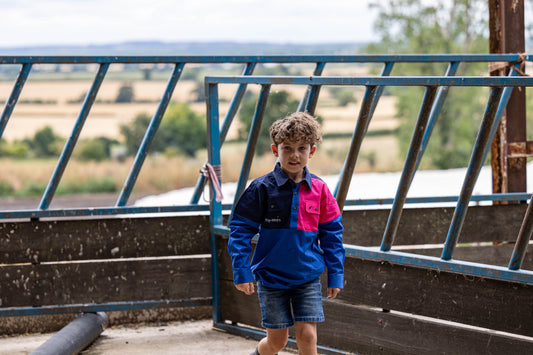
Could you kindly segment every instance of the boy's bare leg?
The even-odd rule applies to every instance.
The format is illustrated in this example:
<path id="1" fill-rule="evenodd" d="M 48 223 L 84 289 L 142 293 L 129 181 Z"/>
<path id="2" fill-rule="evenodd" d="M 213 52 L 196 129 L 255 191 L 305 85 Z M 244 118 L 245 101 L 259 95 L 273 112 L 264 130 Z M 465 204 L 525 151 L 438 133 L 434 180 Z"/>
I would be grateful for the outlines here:
<path id="1" fill-rule="evenodd" d="M 287 343 L 288 339 L 288 327 L 283 329 L 267 329 L 267 337 L 262 339 L 259 344 L 258 349 L 260 355 L 275 355 L 285 347 Z"/>
<path id="2" fill-rule="evenodd" d="M 316 323 L 306 322 L 296 322 L 296 338 L 297 344 L 299 351 L 299 355 L 317 355 L 317 329 Z"/>

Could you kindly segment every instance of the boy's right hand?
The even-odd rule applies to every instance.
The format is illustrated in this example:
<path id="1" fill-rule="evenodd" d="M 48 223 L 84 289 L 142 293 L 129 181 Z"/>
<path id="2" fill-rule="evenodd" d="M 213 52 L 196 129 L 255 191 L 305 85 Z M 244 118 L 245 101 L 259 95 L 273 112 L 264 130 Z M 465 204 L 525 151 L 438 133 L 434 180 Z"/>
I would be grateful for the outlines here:
<path id="1" fill-rule="evenodd" d="M 254 286 L 253 282 L 248 282 L 250 283 L 244 283 L 236 284 L 235 287 L 239 290 L 245 293 L 246 295 L 250 295 L 254 293 Z"/>

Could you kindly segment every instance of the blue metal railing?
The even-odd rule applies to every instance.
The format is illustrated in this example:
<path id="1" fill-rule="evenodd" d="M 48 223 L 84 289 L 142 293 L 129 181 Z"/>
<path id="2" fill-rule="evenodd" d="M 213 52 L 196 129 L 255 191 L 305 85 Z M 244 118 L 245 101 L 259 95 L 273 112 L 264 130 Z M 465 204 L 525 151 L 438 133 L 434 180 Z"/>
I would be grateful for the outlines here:
<path id="1" fill-rule="evenodd" d="M 442 54 L 440 55 L 362 55 L 348 56 L 344 55 L 322 56 L 0 56 L 0 65 L 20 65 L 20 70 L 8 99 L 0 116 L 0 140 L 12 115 L 15 106 L 33 67 L 38 64 L 97 64 L 99 69 L 87 94 L 72 131 L 65 144 L 52 175 L 42 196 L 38 208 L 13 211 L 0 211 L 0 220 L 16 218 L 30 218 L 78 216 L 92 216 L 120 214 L 171 212 L 204 211 L 205 207 L 197 204 L 204 189 L 205 177 L 200 176 L 189 204 L 173 206 L 133 207 L 127 205 L 145 159 L 149 152 L 152 141 L 185 66 L 189 64 L 243 64 L 242 76 L 251 76 L 257 64 L 277 63 L 292 64 L 315 63 L 315 68 L 311 76 L 321 76 L 327 64 L 344 63 L 372 63 L 384 65 L 379 77 L 388 77 L 397 63 L 423 63 L 436 62 L 448 64 L 447 76 L 454 76 L 460 64 L 501 62 L 518 63 L 523 60 L 532 61 L 532 56 L 523 57 L 517 54 L 478 54 L 464 55 Z M 153 116 L 114 206 L 105 206 L 94 208 L 51 209 L 49 208 L 82 130 L 97 96 L 100 87 L 107 74 L 109 66 L 117 64 L 146 64 L 157 64 L 161 63 L 173 65 L 173 69 L 156 111 Z M 239 84 L 224 119 L 219 139 L 224 141 L 241 102 L 248 83 L 244 82 Z M 357 149 L 350 149 L 351 154 L 347 158 L 335 194 L 343 205 L 347 190 L 346 177 L 352 175 L 354 164 L 354 157 L 358 153 Z M 307 89 L 300 102 L 299 109 L 314 112 L 322 85 L 307 84 Z M 428 124 L 428 137 L 446 95 L 447 87 L 441 85 Z M 377 85 L 373 94 L 372 102 L 364 107 L 360 114 L 370 118 L 384 89 L 384 85 Z M 365 135 L 369 120 L 363 125 L 364 120 L 360 116 L 357 137 Z M 367 201 L 350 201 L 349 205 L 370 203 L 371 199 Z M 500 199 L 496 194 L 493 199 Z M 225 205 L 226 210 L 232 205 Z M 422 150 L 425 145 L 423 141 Z"/>
<path id="2" fill-rule="evenodd" d="M 233 205 L 211 201 L 209 206 L 199 205 L 198 201 L 204 189 L 205 178 L 200 176 L 189 205 L 136 207 L 127 204 L 155 135 L 184 67 L 189 64 L 243 64 L 242 75 L 230 77 L 207 77 L 206 82 L 208 122 L 208 162 L 220 166 L 220 148 L 224 142 L 248 85 L 261 85 L 261 93 L 254 117 L 254 123 L 238 184 L 237 191 L 242 191 L 247 181 L 254 151 L 253 147 L 271 86 L 282 84 L 307 86 L 298 108 L 314 113 L 322 85 L 339 85 L 364 86 L 366 90 L 349 151 L 334 194 L 341 206 L 367 206 L 373 204 L 392 204 L 390 223 L 384 236 L 381 249 L 360 247 L 347 245 L 348 255 L 375 260 L 387 260 L 397 263 L 524 282 L 531 285 L 533 277 L 531 272 L 519 269 L 533 232 L 533 213 L 528 210 L 509 267 L 505 268 L 420 256 L 390 251 L 404 203 L 459 202 L 457 210 L 458 217 L 447 243 L 451 256 L 462 224 L 461 219 L 471 201 L 522 201 L 531 199 L 528 193 L 500 194 L 472 196 L 470 187 L 479 172 L 478 160 L 486 151 L 486 128 L 483 140 L 469 174 L 472 178 L 464 186 L 460 196 L 438 196 L 422 198 L 407 198 L 406 194 L 450 86 L 487 86 L 492 88 L 493 102 L 499 101 L 497 112 L 493 114 L 495 104 L 488 105 L 485 124 L 492 127 L 488 136 L 490 141 L 508 96 L 514 86 L 531 86 L 531 78 L 513 77 L 516 73 L 511 71 L 510 77 L 489 78 L 483 77 L 455 77 L 459 65 L 466 63 L 507 62 L 514 66 L 522 60 L 533 61 L 533 56 L 480 54 L 482 55 L 368 55 L 344 56 L 105 56 L 0 56 L 0 65 L 20 65 L 20 71 L 0 116 L 0 140 L 12 115 L 15 106 L 34 65 L 39 64 L 97 64 L 99 68 L 84 101 L 80 112 L 37 209 L 0 211 L 0 220 L 24 218 L 55 218 L 81 216 L 100 216 L 179 212 L 210 211 L 213 234 L 212 239 L 213 301 L 215 321 L 219 320 L 218 275 L 215 234 L 227 234 L 229 230 L 223 225 L 222 210 L 232 210 Z M 95 208 L 73 208 L 51 209 L 49 207 L 78 139 L 110 66 L 117 64 L 137 64 L 160 63 L 171 64 L 174 68 L 118 197 L 115 205 Z M 413 147 L 396 198 L 389 199 L 346 200 L 346 195 L 360 147 L 375 109 L 386 86 L 426 86 L 426 95 L 418 126 L 424 129 L 424 136 L 416 136 L 417 148 Z M 197 305 L 196 300 L 151 301 L 114 303 L 93 305 L 48 306 L 37 309 L 38 314 L 73 312 L 84 310 L 96 311 L 156 308 L 169 304 L 184 305 Z M 256 65 L 267 63 L 291 64 L 311 63 L 316 65 L 311 77 L 262 77 L 253 75 Z M 383 65 L 381 73 L 374 77 L 321 77 L 327 65 L 333 63 L 375 63 Z M 444 77 L 389 77 L 396 63 L 424 63 L 437 62 L 449 64 Z M 224 118 L 220 123 L 218 113 L 218 85 L 225 83 L 239 84 Z M 11 315 L 36 314 L 32 308 L 1 309 L 0 316 Z"/>
<path id="3" fill-rule="evenodd" d="M 218 86 L 222 84 L 255 84 L 261 86 L 261 94 L 253 120 L 260 125 L 262 109 L 272 85 L 304 85 L 318 87 L 325 85 L 364 86 L 366 90 L 347 158 L 338 182 L 335 194 L 341 208 L 345 205 L 347 191 L 360 147 L 378 100 L 378 90 L 387 86 L 422 86 L 426 89 L 398 187 L 384 232 L 380 248 L 358 246 L 345 244 L 346 254 L 357 258 L 474 276 L 523 283 L 533 286 L 533 271 L 520 269 L 533 233 L 533 208 L 530 201 L 508 267 L 452 260 L 452 254 L 462 227 L 470 201 L 505 199 L 530 200 L 531 194 L 501 194 L 472 198 L 472 192 L 501 116 L 513 88 L 519 86 L 533 86 L 533 77 L 516 77 L 512 70 L 509 77 L 454 77 L 450 75 L 442 77 L 300 77 L 290 76 L 280 77 L 236 76 L 230 77 L 214 76 L 205 78 L 208 107 L 209 162 L 216 166 L 221 165 L 220 154 L 221 144 L 219 138 Z M 457 203 L 441 258 L 401 252 L 391 250 L 398 227 L 404 204 L 408 201 L 407 193 L 419 164 L 447 90 L 452 86 L 486 86 L 490 88 L 489 97 L 459 198 L 435 197 L 424 200 L 412 198 L 413 202 L 429 202 L 449 200 Z M 218 253 L 216 249 L 216 237 L 229 235 L 229 228 L 223 224 L 221 204 L 212 198 L 210 205 L 212 265 L 218 265 Z M 213 294 L 213 317 L 215 324 L 223 329 L 232 328 L 236 333 L 250 335 L 250 330 L 244 327 L 228 325 L 222 322 L 220 311 L 219 271 L 217 267 L 213 274 L 212 286 Z M 246 184 L 253 154 L 246 154 L 235 197 L 234 205 Z M 251 131 L 247 151 L 255 146 L 254 135 Z M 339 186 L 344 195 L 339 196 Z M 446 74 L 452 74 L 450 68 Z"/>
<path id="4" fill-rule="evenodd" d="M 533 271 L 521 270 L 518 260 L 523 260 L 531 235 L 531 214 L 527 214 L 524 222 L 526 226 L 521 233 L 521 242 L 516 244 L 514 261 L 510 262 L 509 268 L 451 260 L 453 248 L 456 244 L 469 203 L 472 199 L 472 191 L 488 149 L 493 128 L 499 124 L 499 114 L 508 102 L 503 94 L 506 88 L 521 86 L 533 87 L 533 78 L 512 76 L 504 77 L 314 77 L 287 76 L 283 77 L 261 76 L 206 76 L 206 83 L 209 103 L 208 118 L 211 128 L 209 133 L 213 137 L 218 135 L 218 84 L 252 84 L 261 85 L 263 90 L 268 90 L 271 85 L 321 85 L 362 86 L 367 88 L 357 126 L 367 126 L 377 88 L 387 86 L 424 86 L 426 90 L 407 156 L 396 196 L 393 201 L 388 221 L 380 248 L 371 248 L 347 245 L 347 254 L 359 257 L 393 262 L 407 265 L 429 267 L 434 269 L 499 279 L 533 284 Z M 459 198 L 441 258 L 423 257 L 412 254 L 391 251 L 403 207 L 406 201 L 406 196 L 422 152 L 421 147 L 439 87 L 485 86 L 490 88 L 490 95 Z M 219 223 L 221 219 L 219 203 L 211 200 L 212 227 L 216 234 L 228 235 L 227 227 Z M 219 141 L 211 141 L 209 147 L 211 164 L 220 165 Z M 356 127 L 354 135 L 358 147 L 364 136 L 364 131 Z M 530 199 L 530 194 L 515 194 L 514 198 L 518 197 L 523 200 Z M 346 167 L 341 178 L 349 180 L 352 174 L 345 175 Z M 238 186 L 236 191 L 240 191 L 244 186 Z M 508 198 L 505 193 L 501 197 Z M 240 181 L 248 180 L 241 177 Z"/>

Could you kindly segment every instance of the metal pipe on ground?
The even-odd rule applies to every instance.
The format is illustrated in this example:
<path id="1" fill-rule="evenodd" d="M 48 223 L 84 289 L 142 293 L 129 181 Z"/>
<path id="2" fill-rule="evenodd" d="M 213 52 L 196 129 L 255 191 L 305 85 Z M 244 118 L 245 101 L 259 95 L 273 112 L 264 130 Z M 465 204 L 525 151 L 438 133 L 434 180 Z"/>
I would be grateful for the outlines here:
<path id="1" fill-rule="evenodd" d="M 108 324 L 108 317 L 103 311 L 96 313 L 83 313 L 77 318 L 63 328 L 31 353 L 30 355 L 71 355 L 78 354 L 96 339 L 104 330 Z"/>

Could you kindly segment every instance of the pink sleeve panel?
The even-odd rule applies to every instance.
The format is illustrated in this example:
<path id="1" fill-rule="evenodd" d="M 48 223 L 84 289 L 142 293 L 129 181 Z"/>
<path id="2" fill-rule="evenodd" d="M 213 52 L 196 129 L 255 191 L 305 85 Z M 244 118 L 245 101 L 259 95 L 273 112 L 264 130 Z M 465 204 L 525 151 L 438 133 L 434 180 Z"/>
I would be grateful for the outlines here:
<path id="1" fill-rule="evenodd" d="M 312 191 L 303 183 L 300 187 L 299 212 L 297 229 L 312 232 L 317 232 L 319 224 L 331 221 L 340 215 L 340 210 L 336 201 L 333 197 L 326 184 L 320 179 L 313 178 L 312 182 L 313 186 Z"/>

